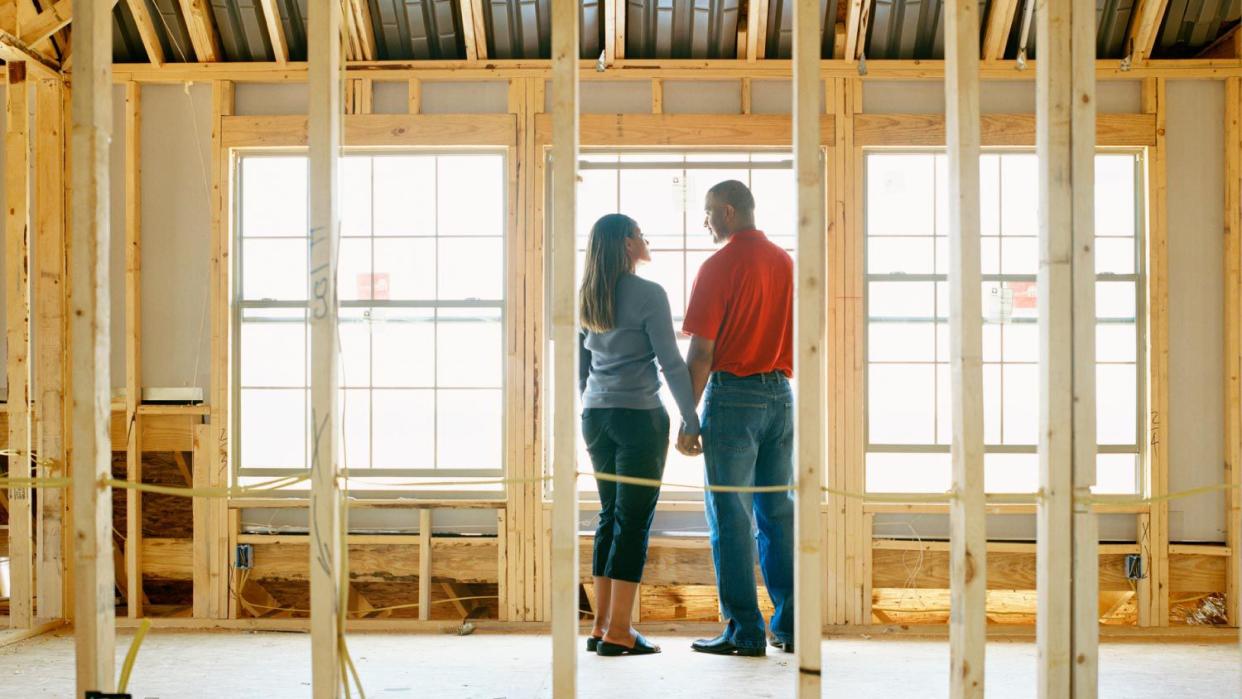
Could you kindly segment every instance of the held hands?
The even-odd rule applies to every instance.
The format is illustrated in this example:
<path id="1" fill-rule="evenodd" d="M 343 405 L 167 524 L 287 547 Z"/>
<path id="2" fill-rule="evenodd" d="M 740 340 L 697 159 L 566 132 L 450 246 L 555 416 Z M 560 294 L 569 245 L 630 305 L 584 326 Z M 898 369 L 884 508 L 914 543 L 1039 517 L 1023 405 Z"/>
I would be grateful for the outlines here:
<path id="1" fill-rule="evenodd" d="M 683 431 L 679 430 L 676 448 L 681 454 L 688 456 L 696 456 L 702 453 L 702 447 L 699 435 L 687 435 Z"/>

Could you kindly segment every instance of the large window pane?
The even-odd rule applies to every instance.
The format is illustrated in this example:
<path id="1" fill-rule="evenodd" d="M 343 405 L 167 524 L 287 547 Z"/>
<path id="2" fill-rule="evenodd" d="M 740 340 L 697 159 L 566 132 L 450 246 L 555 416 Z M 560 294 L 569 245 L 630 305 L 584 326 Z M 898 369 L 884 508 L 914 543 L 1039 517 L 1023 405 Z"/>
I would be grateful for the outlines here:
<path id="1" fill-rule="evenodd" d="M 485 300 L 502 298 L 504 281 L 503 272 L 504 251 L 502 238 L 441 238 L 438 242 L 439 249 L 438 260 L 438 297 L 442 300 L 459 300 L 476 299 Z"/>
<path id="2" fill-rule="evenodd" d="M 1132 444 L 1136 442 L 1137 412 L 1136 367 L 1130 364 L 1103 364 L 1096 367 L 1097 434 L 1099 444 Z"/>
<path id="3" fill-rule="evenodd" d="M 240 373 L 242 386 L 301 387 L 305 385 L 305 369 L 306 327 L 304 323 L 305 312 L 301 309 L 252 309 L 245 312 L 240 331 Z"/>
<path id="4" fill-rule="evenodd" d="M 866 454 L 866 489 L 871 492 L 918 492 L 935 493 L 948 491 L 951 485 L 950 458 L 948 453 L 873 453 Z"/>
<path id="5" fill-rule="evenodd" d="M 874 364 L 870 367 L 868 378 L 869 416 L 870 442 L 882 444 L 917 444 L 930 442 L 934 439 L 935 375 L 933 368 L 927 365 L 908 365 Z"/>
<path id="6" fill-rule="evenodd" d="M 386 156 L 376 156 L 373 162 L 374 200 L 374 236 L 430 236 L 436 234 L 436 186 L 435 156 L 390 155 Z"/>
<path id="7" fill-rule="evenodd" d="M 504 180 L 506 176 L 502 157 L 495 155 L 442 155 L 437 157 L 437 231 L 439 236 L 501 236 L 504 232 Z"/>
<path id="8" fill-rule="evenodd" d="M 374 412 L 373 429 L 373 464 L 375 468 L 435 468 L 435 424 L 436 420 L 434 390 L 407 390 L 377 389 L 372 392 L 372 404 Z"/>
<path id="9" fill-rule="evenodd" d="M 307 392 L 303 389 L 243 389 L 240 396 L 241 424 L 242 433 L 240 439 L 242 463 L 248 467 L 258 468 L 269 467 L 304 468 L 306 464 L 306 426 Z"/>
<path id="10" fill-rule="evenodd" d="M 362 156 L 350 156 L 340 160 L 339 185 L 341 228 L 341 236 L 371 236 L 372 209 L 371 204 L 372 185 L 371 174 L 371 158 Z"/>
<path id="11" fill-rule="evenodd" d="M 373 298 L 379 300 L 433 300 L 436 296 L 436 240 L 428 238 L 377 238 L 373 240 L 374 252 Z"/>
<path id="12" fill-rule="evenodd" d="M 503 330 L 499 311 L 495 309 L 451 309 L 440 308 L 437 315 L 437 385 L 441 387 L 500 387 L 502 371 Z"/>
<path id="13" fill-rule="evenodd" d="M 434 311 L 430 309 L 376 309 L 372 327 L 373 359 L 373 386 L 380 387 L 409 388 L 434 386 L 435 352 L 435 338 Z"/>
<path id="14" fill-rule="evenodd" d="M 305 239 L 251 239 L 242 241 L 242 254 L 245 261 L 242 273 L 243 298 L 250 300 L 305 300 L 307 289 L 307 243 Z"/>
<path id="15" fill-rule="evenodd" d="M 240 166 L 241 195 L 244 202 L 240 218 L 242 236 L 272 236 L 305 237 L 307 233 L 307 207 L 308 185 L 306 159 L 300 156 L 288 157 L 250 157 L 242 159 Z"/>
<path id="16" fill-rule="evenodd" d="M 502 395 L 500 390 L 439 390 L 437 394 L 437 459 L 439 468 L 497 468 L 501 466 Z"/>
<path id="17" fill-rule="evenodd" d="M 875 154 L 868 157 L 866 162 L 867 190 L 866 229 L 868 235 L 933 235 L 935 217 L 934 156 L 927 154 Z"/>

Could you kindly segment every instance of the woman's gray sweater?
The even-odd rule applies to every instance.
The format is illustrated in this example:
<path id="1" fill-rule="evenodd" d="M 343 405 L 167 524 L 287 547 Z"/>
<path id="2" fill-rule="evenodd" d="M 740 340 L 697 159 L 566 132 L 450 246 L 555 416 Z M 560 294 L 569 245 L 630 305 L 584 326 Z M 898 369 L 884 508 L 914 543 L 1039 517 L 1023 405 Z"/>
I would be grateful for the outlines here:
<path id="1" fill-rule="evenodd" d="M 610 408 L 653 409 L 662 407 L 658 392 L 660 385 L 656 365 L 657 360 L 679 409 L 684 432 L 689 435 L 699 434 L 699 423 L 688 369 L 676 343 L 667 294 L 659 284 L 627 273 L 618 280 L 614 300 L 615 321 L 613 330 L 602 333 L 584 331 L 579 334 L 579 387 L 584 408 Z"/>

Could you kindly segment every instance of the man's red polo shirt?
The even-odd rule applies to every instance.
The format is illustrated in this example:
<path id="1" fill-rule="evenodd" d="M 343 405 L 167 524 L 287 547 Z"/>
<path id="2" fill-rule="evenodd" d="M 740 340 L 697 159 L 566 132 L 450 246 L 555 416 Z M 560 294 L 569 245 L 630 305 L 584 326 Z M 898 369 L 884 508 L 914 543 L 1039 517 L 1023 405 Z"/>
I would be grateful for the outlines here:
<path id="1" fill-rule="evenodd" d="M 705 261 L 695 280 L 683 325 L 683 332 L 715 341 L 712 371 L 723 371 L 742 376 L 778 371 L 792 377 L 793 355 L 793 261 L 787 252 L 767 239 L 760 230 L 735 232 L 726 245 Z"/>

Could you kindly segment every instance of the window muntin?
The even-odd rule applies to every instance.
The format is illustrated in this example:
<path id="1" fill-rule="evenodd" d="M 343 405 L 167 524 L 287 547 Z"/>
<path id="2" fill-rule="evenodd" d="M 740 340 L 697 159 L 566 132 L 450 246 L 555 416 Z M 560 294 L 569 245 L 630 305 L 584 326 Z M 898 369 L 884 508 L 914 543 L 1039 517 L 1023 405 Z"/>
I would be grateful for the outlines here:
<path id="1" fill-rule="evenodd" d="M 494 476 L 502 474 L 505 304 L 504 295 L 505 161 L 497 152 L 347 154 L 340 164 L 341 235 L 338 256 L 340 417 L 342 426 L 341 464 L 354 476 L 374 476 L 377 484 L 395 477 Z M 236 329 L 235 445 L 240 477 L 260 476 L 307 467 L 309 391 L 309 333 L 306 321 L 307 209 L 307 160 L 303 154 L 253 154 L 238 158 Z"/>
<path id="2" fill-rule="evenodd" d="M 938 492 L 950 488 L 949 444 L 951 440 L 948 317 L 947 158 L 943 153 L 923 152 L 871 152 L 866 155 L 867 450 L 866 459 L 867 489 L 876 492 Z M 1037 160 L 1030 152 L 989 152 L 981 157 L 981 241 L 984 319 L 983 340 L 985 487 L 991 492 L 1032 492 L 1038 488 L 1036 447 L 1038 419 Z M 1097 436 L 1099 444 L 1097 492 L 1134 493 L 1138 487 L 1142 351 L 1138 153 L 1102 150 L 1096 157 Z"/>
<path id="3" fill-rule="evenodd" d="M 756 225 L 772 240 L 793 254 L 795 239 L 794 179 L 790 154 L 775 152 L 607 153 L 587 152 L 581 157 L 577 197 L 576 288 L 581 281 L 591 225 L 606 213 L 624 213 L 636 219 L 650 246 L 652 261 L 639 267 L 638 275 L 661 284 L 668 294 L 675 328 L 679 333 L 695 276 L 704 261 L 719 249 L 704 226 L 703 204 L 708 188 L 725 179 L 736 179 L 750 186 L 757 200 Z M 670 445 L 664 475 L 665 482 L 691 484 L 702 483 L 702 457 L 685 457 Z M 680 423 L 679 412 L 665 384 L 659 393 L 671 420 L 673 441 Z M 701 491 L 664 486 L 662 499 L 701 499 Z M 592 465 L 579 430 L 577 438 L 579 471 L 589 472 Z M 578 487 L 591 498 L 596 488 L 592 477 L 582 476 Z M 689 338 L 679 338 L 678 346 L 684 358 L 689 347 Z"/>

